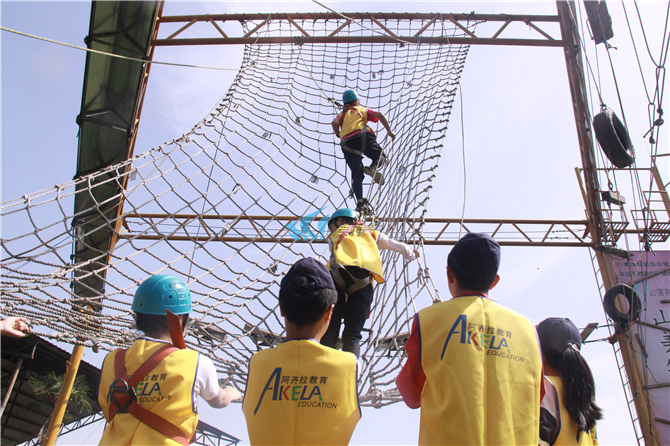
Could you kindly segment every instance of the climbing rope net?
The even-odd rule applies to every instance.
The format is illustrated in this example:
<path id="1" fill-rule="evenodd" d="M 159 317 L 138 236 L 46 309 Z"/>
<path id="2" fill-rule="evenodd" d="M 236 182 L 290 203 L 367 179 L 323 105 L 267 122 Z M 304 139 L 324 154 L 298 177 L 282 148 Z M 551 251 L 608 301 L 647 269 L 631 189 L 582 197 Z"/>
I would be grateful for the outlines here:
<path id="1" fill-rule="evenodd" d="M 376 137 L 390 158 L 383 187 L 366 180 L 364 187 L 371 202 L 376 204 L 373 227 L 420 250 L 422 228 L 452 106 L 469 47 L 462 45 L 358 44 L 301 44 L 297 38 L 294 45 L 253 44 L 245 46 L 242 66 L 230 89 L 213 111 L 182 136 L 117 165 L 61 185 L 1 203 L 3 229 L 1 270 L 2 314 L 29 317 L 34 333 L 43 337 L 105 350 L 129 346 L 136 336 L 130 307 L 136 286 L 154 273 L 181 277 L 191 289 L 195 306 L 186 344 L 211 358 L 226 382 L 244 390 L 249 359 L 257 351 L 280 343 L 284 330 L 277 299 L 281 277 L 297 259 L 310 256 L 326 261 L 329 256 L 323 230 L 328 216 L 338 208 L 354 206 L 347 167 L 331 125 L 344 89 L 357 89 L 363 106 L 384 112 L 398 137 L 392 144 L 381 128 Z M 392 251 L 382 251 L 386 283 L 377 286 L 361 349 L 360 403 L 377 407 L 400 400 L 393 381 L 400 367 L 416 301 L 421 295 L 437 302 L 440 298 L 423 260 L 409 263 Z M 445 20 L 425 28 L 423 36 L 462 36 L 465 31 Z M 421 20 L 405 21 L 388 19 L 385 26 L 401 35 L 410 35 L 428 25 Z M 303 20 L 299 25 L 308 32 L 324 32 L 313 27 L 339 28 L 346 19 L 323 22 Z M 294 33 L 289 24 L 280 22 L 265 27 L 272 35 Z M 111 234 L 109 249 L 91 242 L 96 234 Z M 103 202 L 93 199 L 96 187 L 116 191 Z M 370 32 L 355 21 L 346 28 L 351 36 Z M 70 213 L 75 201 L 91 204 Z M 122 210 L 110 215 L 109 206 Z"/>

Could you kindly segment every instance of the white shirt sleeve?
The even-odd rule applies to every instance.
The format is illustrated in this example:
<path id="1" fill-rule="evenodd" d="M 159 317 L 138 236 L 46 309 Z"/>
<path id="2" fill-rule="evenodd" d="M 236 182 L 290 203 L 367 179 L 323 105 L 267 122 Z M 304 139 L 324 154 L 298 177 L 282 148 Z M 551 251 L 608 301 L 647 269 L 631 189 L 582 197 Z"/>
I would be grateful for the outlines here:
<path id="1" fill-rule="evenodd" d="M 406 260 L 411 261 L 415 259 L 414 251 L 406 244 L 389 238 L 387 235 L 380 232 L 378 236 L 377 243 L 379 249 L 389 249 L 393 251 L 401 254 Z"/>
<path id="2" fill-rule="evenodd" d="M 199 353 L 198 356 L 198 364 L 195 385 L 195 394 L 200 396 L 207 401 L 211 400 L 218 395 L 220 387 L 216 370 L 214 365 L 211 359 Z"/>

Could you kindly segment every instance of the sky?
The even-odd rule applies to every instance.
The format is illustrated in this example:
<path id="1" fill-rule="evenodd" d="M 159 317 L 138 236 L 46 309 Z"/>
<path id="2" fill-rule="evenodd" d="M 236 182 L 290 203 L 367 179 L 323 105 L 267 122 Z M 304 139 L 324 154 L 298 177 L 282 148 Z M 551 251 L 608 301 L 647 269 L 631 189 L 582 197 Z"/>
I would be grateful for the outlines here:
<path id="1" fill-rule="evenodd" d="M 460 217 L 465 203 L 465 218 L 583 219 L 584 206 L 574 170 L 581 165 L 564 59 L 561 49 L 471 46 L 462 77 L 462 83 L 446 135 L 442 159 L 428 208 L 430 217 Z M 80 112 L 85 52 L 1 32 L 2 118 L 1 195 L 3 201 L 69 181 L 75 173 L 78 128 L 74 120 Z M 490 297 L 528 317 L 535 324 L 548 317 L 570 317 L 580 328 L 591 322 L 606 323 L 588 250 L 584 248 L 504 248 L 502 252 L 501 281 Z M 156 65 L 152 69 L 135 152 L 143 153 L 190 130 L 215 106 L 229 87 L 235 73 Z M 80 46 L 88 32 L 91 2 L 1 2 L 0 9 L 1 26 Z M 598 404 L 604 409 L 604 419 L 597 425 L 601 445 L 632 444 L 636 442 L 611 346 L 604 341 L 586 344 L 582 350 L 595 375 Z M 612 58 L 632 139 L 640 160 L 649 155 L 643 134 L 648 130 L 647 104 L 620 2 L 608 2 L 614 28 Z M 325 2 L 330 8 L 345 12 L 354 10 L 387 11 L 556 14 L 555 2 L 367 2 L 363 6 L 358 2 Z M 416 444 L 420 413 L 399 403 L 379 409 L 365 408 L 351 444 Z M 216 12 L 323 11 L 313 2 L 231 2 L 223 3 L 166 2 L 164 15 Z M 157 48 L 154 60 L 236 68 L 241 60 L 241 47 L 209 47 Z M 201 400 L 201 419 L 249 443 L 240 404 L 221 410 L 211 409 Z M 667 2 L 642 2 L 638 4 L 653 56 L 659 55 Z M 600 44 L 597 58 L 590 56 L 606 102 L 621 116 L 606 54 Z M 449 247 L 426 247 L 426 261 L 443 299 L 449 298 L 444 271 Z M 104 428 L 100 423 L 59 438 L 58 445 L 96 444 Z M 100 367 L 104 355 L 87 350 L 83 360 Z M 668 153 L 667 127 L 662 133 L 661 152 Z M 607 337 L 607 329 L 598 329 L 591 339 Z M 650 77 L 654 69 L 647 61 L 642 70 Z M 660 170 L 666 182 L 669 170 L 665 164 Z M 634 9 L 633 3 L 626 3 L 629 16 Z M 71 345 L 59 345 L 70 352 Z M 639 55 L 645 61 L 646 50 Z"/>

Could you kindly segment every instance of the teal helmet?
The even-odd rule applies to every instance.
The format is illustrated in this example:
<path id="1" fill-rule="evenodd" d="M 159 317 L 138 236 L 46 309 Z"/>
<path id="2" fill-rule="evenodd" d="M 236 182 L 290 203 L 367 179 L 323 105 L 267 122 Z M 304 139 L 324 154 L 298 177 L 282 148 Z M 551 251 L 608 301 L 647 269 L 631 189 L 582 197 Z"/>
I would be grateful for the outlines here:
<path id="1" fill-rule="evenodd" d="M 344 92 L 342 97 L 343 103 L 347 104 L 346 103 L 359 99 L 359 97 L 356 91 L 355 90 L 349 89 Z"/>
<path id="2" fill-rule="evenodd" d="M 192 310 L 192 303 L 190 290 L 182 280 L 176 277 L 168 275 L 155 275 L 144 281 L 138 288 L 135 293 L 132 306 L 132 310 L 137 313 L 141 313 L 153 315 L 166 315 L 168 310 L 177 315 L 189 314 Z"/>
<path id="3" fill-rule="evenodd" d="M 329 226 L 331 222 L 339 217 L 349 217 L 354 219 L 356 221 L 357 217 L 356 211 L 350 208 L 343 208 L 336 211 L 331 215 L 329 220 L 328 222 Z"/>

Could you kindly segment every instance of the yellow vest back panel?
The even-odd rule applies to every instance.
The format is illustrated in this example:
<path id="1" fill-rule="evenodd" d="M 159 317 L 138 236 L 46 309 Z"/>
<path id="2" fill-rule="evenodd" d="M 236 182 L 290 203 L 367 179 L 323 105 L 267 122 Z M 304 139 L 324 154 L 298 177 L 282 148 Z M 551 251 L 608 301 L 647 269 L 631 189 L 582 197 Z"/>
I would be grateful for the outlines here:
<path id="1" fill-rule="evenodd" d="M 575 445 L 584 446 L 597 446 L 598 444 L 595 427 L 588 432 L 578 432 L 577 424 L 572 418 L 564 404 L 564 386 L 561 378 L 556 376 L 546 376 L 555 386 L 558 397 L 560 412 L 560 429 L 558 437 L 553 444 L 556 446 Z"/>
<path id="2" fill-rule="evenodd" d="M 181 429 L 188 439 L 192 436 L 197 426 L 198 416 L 195 409 L 196 397 L 193 392 L 198 362 L 198 352 L 186 349 L 172 352 L 144 378 L 135 389 L 138 400 L 138 404 L 172 423 Z M 99 445 L 180 445 L 142 423 L 129 413 L 117 413 L 113 420 L 106 428 Z M 142 339 L 137 339 L 126 353 L 126 370 L 129 377 L 157 350 L 166 344 Z M 109 422 L 109 404 L 107 400 L 109 389 L 115 378 L 114 369 L 114 358 L 121 349 L 117 349 L 106 356 L 102 369 L 99 389 L 98 400 L 106 420 Z"/>
<path id="3" fill-rule="evenodd" d="M 256 353 L 251 360 L 243 407 L 251 445 L 347 445 L 360 416 L 356 384 L 356 359 L 353 354 L 338 351 L 324 346 L 310 339 L 288 340 L 274 348 Z"/>
<path id="4" fill-rule="evenodd" d="M 333 233 L 329 237 L 333 244 L 333 254 L 337 262 L 345 266 L 356 266 L 368 270 L 379 284 L 384 282 L 381 259 L 376 240 L 379 236 L 379 232 L 362 225 L 356 225 L 338 244 L 341 234 L 349 229 L 349 225 L 342 225 Z M 330 262 L 328 262 L 328 267 L 330 270 Z M 374 232 L 374 238 L 370 232 Z"/>
<path id="5" fill-rule="evenodd" d="M 351 107 L 345 114 L 344 112 L 340 114 L 342 123 L 340 138 L 341 138 L 355 131 L 363 129 L 368 122 L 367 109 L 366 107 L 357 106 L 355 107 Z"/>
<path id="6" fill-rule="evenodd" d="M 463 296 L 422 309 L 418 314 L 421 346 L 421 362 L 426 378 L 421 398 L 421 419 L 419 444 L 462 445 L 537 445 L 539 436 L 540 393 L 542 378 L 542 360 L 534 328 L 528 319 L 488 299 L 477 296 Z"/>

